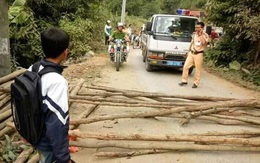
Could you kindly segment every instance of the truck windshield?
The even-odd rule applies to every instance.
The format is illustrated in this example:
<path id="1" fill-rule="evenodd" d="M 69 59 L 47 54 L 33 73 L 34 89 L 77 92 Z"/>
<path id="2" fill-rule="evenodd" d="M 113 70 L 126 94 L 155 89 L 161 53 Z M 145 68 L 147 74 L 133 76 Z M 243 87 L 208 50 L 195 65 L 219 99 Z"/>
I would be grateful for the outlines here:
<path id="1" fill-rule="evenodd" d="M 159 16 L 161 17 L 156 17 L 155 22 L 155 28 L 154 30 L 156 34 L 170 35 L 174 37 L 175 38 L 183 38 L 183 37 L 187 38 L 191 38 L 192 34 L 195 30 L 195 26 L 197 22 L 197 19 L 195 18 L 181 17 L 175 16 L 177 17 L 171 16 Z"/>

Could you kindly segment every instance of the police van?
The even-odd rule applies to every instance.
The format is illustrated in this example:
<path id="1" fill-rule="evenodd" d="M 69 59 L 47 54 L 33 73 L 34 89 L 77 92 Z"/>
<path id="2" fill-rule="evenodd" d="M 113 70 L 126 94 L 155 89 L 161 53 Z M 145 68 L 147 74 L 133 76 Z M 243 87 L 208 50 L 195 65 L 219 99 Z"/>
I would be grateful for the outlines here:
<path id="1" fill-rule="evenodd" d="M 152 16 L 149 22 L 147 22 L 145 31 L 142 36 L 142 52 L 143 60 L 145 63 L 145 67 L 147 71 L 152 71 L 156 67 L 170 67 L 178 69 L 182 69 L 185 61 L 187 52 L 188 52 L 193 33 L 195 30 L 196 23 L 200 20 L 196 17 L 181 15 L 175 15 L 157 14 Z M 189 73 L 192 73 L 192 67 Z"/>

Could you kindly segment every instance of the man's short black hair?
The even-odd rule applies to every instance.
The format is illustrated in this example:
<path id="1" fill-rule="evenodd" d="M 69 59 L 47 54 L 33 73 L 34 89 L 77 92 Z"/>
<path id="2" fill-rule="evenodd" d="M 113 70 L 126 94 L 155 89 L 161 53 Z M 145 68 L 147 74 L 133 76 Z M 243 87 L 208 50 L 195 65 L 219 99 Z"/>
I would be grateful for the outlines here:
<path id="1" fill-rule="evenodd" d="M 64 31 L 63 30 L 56 27 L 53 27 L 46 30 L 41 33 L 41 40 L 42 48 L 46 58 L 56 58 L 60 55 L 68 48 L 69 44 L 69 35 Z"/>
<path id="2" fill-rule="evenodd" d="M 203 22 L 202 22 L 197 22 L 197 25 L 200 25 L 203 29 L 205 25 Z"/>

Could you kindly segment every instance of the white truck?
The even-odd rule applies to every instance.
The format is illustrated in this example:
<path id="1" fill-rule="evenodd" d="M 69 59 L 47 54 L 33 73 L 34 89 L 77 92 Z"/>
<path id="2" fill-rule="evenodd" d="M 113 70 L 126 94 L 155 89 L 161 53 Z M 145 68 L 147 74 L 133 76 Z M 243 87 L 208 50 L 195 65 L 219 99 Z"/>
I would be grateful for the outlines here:
<path id="1" fill-rule="evenodd" d="M 178 69 L 182 69 L 186 58 L 186 54 L 189 50 L 189 48 L 193 32 L 195 31 L 196 23 L 200 20 L 196 17 L 179 15 L 156 14 L 151 17 L 150 22 L 147 23 L 145 31 L 142 36 L 142 49 L 143 61 L 145 62 L 145 66 L 147 71 L 152 71 L 154 67 L 170 67 Z M 190 68 L 189 73 L 192 73 L 193 68 Z"/>

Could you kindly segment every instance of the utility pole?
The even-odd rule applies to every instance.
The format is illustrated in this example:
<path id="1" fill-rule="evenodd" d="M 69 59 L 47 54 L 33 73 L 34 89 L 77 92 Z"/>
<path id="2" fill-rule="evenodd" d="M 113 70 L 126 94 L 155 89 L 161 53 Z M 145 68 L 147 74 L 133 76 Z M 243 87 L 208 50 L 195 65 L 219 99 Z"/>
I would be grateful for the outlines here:
<path id="1" fill-rule="evenodd" d="M 8 12 L 8 5 L 6 1 L 7 0 L 0 0 L 0 59 L 0 77 L 4 76 L 10 73 L 11 71 L 11 61 L 10 57 L 9 32 Z"/>
<path id="2" fill-rule="evenodd" d="M 125 23 L 125 12 L 126 4 L 126 0 L 123 0 L 122 3 L 122 7 L 121 18 L 121 22 L 124 23 Z"/>

